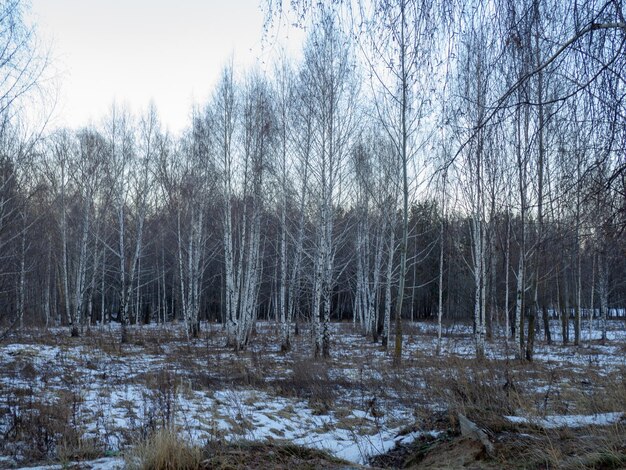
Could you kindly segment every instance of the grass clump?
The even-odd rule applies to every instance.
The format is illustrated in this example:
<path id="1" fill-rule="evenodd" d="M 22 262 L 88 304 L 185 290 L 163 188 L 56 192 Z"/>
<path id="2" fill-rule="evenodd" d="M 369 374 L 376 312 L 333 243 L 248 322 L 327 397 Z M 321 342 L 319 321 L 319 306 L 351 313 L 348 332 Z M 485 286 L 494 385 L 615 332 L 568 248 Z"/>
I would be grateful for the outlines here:
<path id="1" fill-rule="evenodd" d="M 202 468 L 203 456 L 202 448 L 188 444 L 174 429 L 168 428 L 162 428 L 150 437 L 136 446 L 125 456 L 126 464 L 126 468 L 133 470 L 196 470 Z"/>
<path id="2" fill-rule="evenodd" d="M 126 468 L 133 470 L 189 470 L 212 469 L 263 469 L 270 468 L 278 470 L 313 469 L 325 468 L 332 469 L 346 468 L 349 463 L 322 451 L 299 446 L 286 442 L 264 442 L 242 441 L 234 443 L 227 443 L 220 441 L 210 442 L 204 447 L 195 446 L 188 443 L 173 429 L 163 428 L 133 448 L 125 457 Z"/>

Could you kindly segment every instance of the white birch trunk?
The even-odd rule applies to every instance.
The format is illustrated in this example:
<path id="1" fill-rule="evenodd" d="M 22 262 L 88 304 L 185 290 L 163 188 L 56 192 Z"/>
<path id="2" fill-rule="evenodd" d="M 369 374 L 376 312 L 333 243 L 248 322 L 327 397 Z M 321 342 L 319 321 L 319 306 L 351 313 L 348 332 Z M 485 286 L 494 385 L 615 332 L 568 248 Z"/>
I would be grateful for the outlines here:
<path id="1" fill-rule="evenodd" d="M 321 246 L 318 246 L 316 251 L 315 268 L 315 272 L 313 282 L 312 307 L 311 312 L 311 320 L 314 349 L 314 357 L 320 357 L 322 353 L 322 333 L 320 327 L 320 317 L 322 290 L 322 282 L 324 257 Z"/>
<path id="2" fill-rule="evenodd" d="M 437 332 L 437 339 L 436 354 L 441 355 L 442 333 L 443 303 L 443 283 L 444 261 L 444 229 L 446 213 L 445 212 L 445 189 L 444 190 L 444 198 L 442 198 L 442 218 L 440 228 L 440 243 L 439 264 L 438 287 L 438 291 Z M 445 188 L 445 182 L 443 187 Z"/>
<path id="3" fill-rule="evenodd" d="M 51 270 L 52 258 L 52 253 L 51 240 L 48 236 L 48 252 L 47 257 L 46 276 L 46 280 L 44 296 L 45 329 L 48 330 L 51 314 L 51 301 L 50 297 L 52 269 Z"/>
<path id="4" fill-rule="evenodd" d="M 595 283 L 596 261 L 596 257 L 595 252 L 593 256 L 592 267 L 591 288 L 589 312 L 588 315 L 588 338 L 589 342 L 588 345 L 591 349 L 593 329 L 594 305 Z"/>
<path id="5" fill-rule="evenodd" d="M 300 200 L 298 233 L 294 250 L 289 287 L 288 302 L 289 302 L 287 312 L 288 318 L 287 320 L 290 324 L 294 317 L 296 306 L 296 295 L 298 291 L 300 276 L 300 267 L 303 254 L 305 221 L 305 208 L 307 199 L 307 195 L 308 159 L 308 147 L 305 151 L 303 175 L 304 188 L 303 186 Z"/>
<path id="6" fill-rule="evenodd" d="M 283 197 L 280 218 L 281 227 L 280 238 L 280 257 L 278 297 L 279 320 L 281 331 L 281 351 L 287 351 L 290 349 L 290 335 L 287 311 L 287 288 L 286 284 L 287 280 L 287 232 L 286 211 L 287 201 L 286 172 L 285 168 L 286 164 L 285 150 L 283 153 L 283 167 L 282 186 Z"/>
<path id="7" fill-rule="evenodd" d="M 521 333 L 524 326 L 522 305 L 523 301 L 524 279 L 524 255 L 522 251 L 520 254 L 518 267 L 517 278 L 516 296 L 515 315 L 515 322 L 516 320 L 514 343 L 515 343 L 516 357 L 521 360 L 522 356 Z"/>
<path id="8" fill-rule="evenodd" d="M 20 331 L 23 327 L 24 321 L 25 299 L 25 273 L 26 269 L 25 265 L 26 251 L 26 229 L 24 226 L 22 229 L 21 242 L 20 265 L 19 285 L 18 292 L 18 324 Z"/>
<path id="9" fill-rule="evenodd" d="M 64 301 L 64 311 L 66 320 L 70 325 L 70 329 L 72 323 L 70 309 L 71 311 L 71 306 L 69 290 L 68 248 L 67 225 L 67 211 L 65 199 L 65 165 L 64 161 L 61 165 L 61 232 L 62 244 L 62 277 Z"/>
<path id="10" fill-rule="evenodd" d="M 511 227 L 511 220 L 510 213 L 507 209 L 507 229 L 505 255 L 505 303 L 504 307 L 505 333 L 505 342 L 508 350 L 509 337 L 511 333 L 510 329 L 509 294 L 510 291 L 509 286 L 509 279 L 511 266 L 510 265 L 510 249 Z"/>
<path id="11" fill-rule="evenodd" d="M 179 210 L 177 217 L 177 228 L 178 250 L 179 285 L 180 290 L 181 308 L 183 316 L 183 320 L 185 325 L 185 331 L 187 342 L 190 342 L 189 318 L 188 307 L 185 282 L 185 275 L 183 263 L 183 254 L 182 249 L 183 243 L 181 229 L 181 215 Z"/>
<path id="12" fill-rule="evenodd" d="M 101 278 L 101 328 L 104 328 L 105 322 L 105 292 L 106 294 L 105 285 L 105 270 L 106 266 L 105 247 L 103 246 L 101 254 L 102 263 Z"/>
<path id="13" fill-rule="evenodd" d="M 374 336 L 374 340 L 377 341 L 379 332 L 379 322 L 380 282 L 382 267 L 382 263 L 384 251 L 384 240 L 386 232 L 387 222 L 387 218 L 386 214 L 383 218 L 383 223 L 377 238 L 376 247 L 373 276 L 372 287 L 369 298 L 369 307 L 372 324 L 372 328 Z"/>
<path id="14" fill-rule="evenodd" d="M 87 250 L 88 238 L 90 227 L 90 210 L 89 205 L 85 203 L 83 211 L 82 233 L 80 241 L 80 251 L 74 289 L 74 301 L 71 334 L 73 336 L 79 336 L 79 328 L 82 318 L 82 312 L 84 300 L 86 274 L 87 268 Z"/>
<path id="15" fill-rule="evenodd" d="M 482 222 L 479 215 L 475 215 L 472 220 L 473 255 L 474 261 L 473 271 L 474 283 L 474 320 L 476 357 L 484 357 L 484 348 L 485 330 L 484 319 L 485 315 L 484 294 L 484 265 L 485 261 L 484 244 L 484 230 Z"/>
<path id="16" fill-rule="evenodd" d="M 608 307 L 609 281 L 609 274 L 606 248 L 603 248 L 603 250 L 600 254 L 599 259 L 598 276 L 599 274 L 598 286 L 600 302 L 601 332 L 601 338 L 603 342 L 607 340 Z"/>
<path id="17" fill-rule="evenodd" d="M 121 326 L 121 342 L 123 343 L 127 342 L 128 307 L 126 303 L 126 268 L 125 255 L 126 251 L 125 238 L 125 220 L 123 203 L 118 200 L 118 221 L 119 235 L 118 244 L 119 268 L 120 295 L 119 318 Z"/>
<path id="18" fill-rule="evenodd" d="M 87 311 L 87 319 L 88 329 L 91 325 L 91 320 L 93 312 L 93 302 L 95 293 L 96 285 L 96 277 L 98 270 L 97 270 L 99 250 L 98 246 L 97 237 L 96 238 L 96 242 L 93 250 L 92 261 L 92 266 L 91 277 L 89 285 L 89 293 Z"/>
<path id="19" fill-rule="evenodd" d="M 393 262 L 396 244 L 395 239 L 396 211 L 394 207 L 393 211 L 392 222 L 389 228 L 389 235 L 387 249 L 388 255 L 386 269 L 385 292 L 385 302 L 383 324 L 383 331 L 382 344 L 385 349 L 388 348 L 390 337 L 392 298 L 393 266 L 394 266 Z"/>

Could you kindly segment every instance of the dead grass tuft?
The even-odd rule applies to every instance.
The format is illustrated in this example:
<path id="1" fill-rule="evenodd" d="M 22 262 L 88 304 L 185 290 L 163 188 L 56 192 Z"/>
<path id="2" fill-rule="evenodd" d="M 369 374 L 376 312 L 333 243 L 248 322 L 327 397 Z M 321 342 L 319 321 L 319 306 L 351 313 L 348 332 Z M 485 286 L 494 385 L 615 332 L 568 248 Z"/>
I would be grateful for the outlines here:
<path id="1" fill-rule="evenodd" d="M 294 396 L 308 400 L 312 408 L 320 414 L 326 413 L 331 405 L 335 396 L 335 385 L 332 381 L 329 374 L 328 365 L 323 361 L 317 361 L 307 358 L 297 357 L 293 359 L 291 374 L 287 379 L 277 382 L 276 386 L 279 392 L 288 396 Z"/>
<path id="2" fill-rule="evenodd" d="M 21 449 L 20 454 L 23 461 L 66 460 L 79 460 L 92 458 L 102 455 L 104 449 L 102 444 L 96 440 L 85 438 L 81 426 L 81 413 L 82 399 L 78 394 L 65 390 L 60 390 L 56 399 L 43 399 L 31 389 L 22 389 L 20 393 L 14 394 L 8 402 L 10 414 L 6 417 L 8 426 L 4 436 L 3 446 L 13 445 Z"/>
<path id="3" fill-rule="evenodd" d="M 203 454 L 202 449 L 198 447 L 190 445 L 180 437 L 180 436 L 173 428 L 162 428 L 147 439 L 134 447 L 125 456 L 126 468 L 133 470 L 196 470 L 202 468 Z"/>
<path id="4" fill-rule="evenodd" d="M 513 372 L 507 363 L 458 359 L 452 358 L 444 362 L 439 370 L 426 376 L 427 389 L 437 396 L 439 402 L 446 403 L 453 423 L 457 414 L 461 413 L 478 424 L 493 431 L 498 431 L 510 428 L 510 424 L 505 420 L 503 416 L 515 414 L 519 409 L 524 409 L 524 398 L 518 385 Z"/>

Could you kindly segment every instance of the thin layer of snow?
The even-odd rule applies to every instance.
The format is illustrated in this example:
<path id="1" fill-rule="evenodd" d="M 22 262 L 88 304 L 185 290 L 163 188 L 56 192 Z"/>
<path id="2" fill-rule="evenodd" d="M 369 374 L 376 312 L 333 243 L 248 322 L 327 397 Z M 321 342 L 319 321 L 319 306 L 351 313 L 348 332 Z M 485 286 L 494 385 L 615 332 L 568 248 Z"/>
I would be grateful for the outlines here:
<path id="1" fill-rule="evenodd" d="M 75 466 L 85 470 L 120 470 L 124 468 L 124 459 L 117 457 L 109 457 L 105 458 L 90 461 L 72 462 L 65 464 L 60 464 L 31 467 L 22 467 L 17 470 L 62 470 L 68 468 L 72 468 Z"/>
<path id="2" fill-rule="evenodd" d="M 175 331 L 183 339 L 182 324 L 131 326 L 157 336 L 166 329 L 170 336 L 156 347 L 150 343 L 124 346 L 120 355 L 106 348 L 78 345 L 49 346 L 23 336 L 22 343 L 0 344 L 0 372 L 0 387 L 6 386 L 6 390 L 30 390 L 42 403 L 53 404 L 61 391 L 70 391 L 81 434 L 100 443 L 106 451 L 123 450 L 132 440 L 167 422 L 175 425 L 186 439 L 201 444 L 209 440 L 284 440 L 329 451 L 337 456 L 356 463 L 366 463 L 368 457 L 390 450 L 398 443 L 408 443 L 422 435 L 415 433 L 399 436 L 400 431 L 415 423 L 411 398 L 428 396 L 427 384 L 419 374 L 405 374 L 397 379 L 406 383 L 410 400 L 399 389 L 378 390 L 375 385 L 389 379 L 382 364 L 389 360 L 389 353 L 344 324 L 334 324 L 332 359 L 328 366 L 328 376 L 350 382 L 350 386 L 340 387 L 331 410 L 324 414 L 305 398 L 281 395 L 270 387 L 229 388 L 220 369 L 210 365 L 233 359 L 234 352 L 224 348 L 218 325 L 203 324 L 204 329 L 213 328 L 213 334 L 188 344 L 171 336 Z M 599 373 L 626 366 L 626 358 L 619 348 L 626 335 L 621 324 L 611 324 L 607 344 L 592 344 L 592 348 L 559 345 L 560 324 L 552 322 L 555 344 L 550 346 L 537 341 L 535 360 L 551 368 L 568 367 L 582 374 L 591 367 Z M 256 372 L 253 359 L 257 353 L 272 363 L 268 373 L 254 380 L 281 380 L 293 373 L 293 355 L 283 355 L 264 346 L 251 344 L 249 355 L 236 356 L 237 364 Z M 412 324 L 405 338 L 403 355 L 408 359 L 429 358 L 436 346 L 436 323 Z M 441 353 L 452 357 L 472 358 L 475 352 L 470 325 L 460 323 L 445 328 Z M 603 415 L 581 416 L 558 416 L 536 419 L 509 417 L 512 422 L 528 422 L 546 427 L 579 426 L 609 424 L 624 418 L 622 413 Z M 486 347 L 486 356 L 495 359 L 513 358 L 514 348 L 507 349 L 500 331 Z M 557 392 L 567 379 L 563 378 L 559 382 L 546 384 L 544 380 L 528 383 L 538 393 Z M 191 368 L 201 371 L 209 386 L 192 383 Z M 175 361 L 181 348 L 189 350 L 184 359 L 195 364 L 189 369 Z M 275 328 L 270 322 L 258 322 L 259 336 Z M 436 370 L 429 371 L 428 361 L 421 361 L 420 373 L 438 374 Z M 0 396 L 0 406 L 9 406 L 9 393 Z M 300 358 L 309 358 L 310 350 L 297 350 Z M 355 351 L 362 353 L 363 362 L 355 362 Z M 599 324 L 594 326 L 594 340 L 599 338 Z M 107 325 L 107 332 L 118 330 L 118 325 Z M 158 383 L 162 374 L 173 382 Z M 49 334 L 68 335 L 65 328 Z M 367 404 L 375 399 L 377 413 Z M 25 412 L 13 403 L 11 410 Z M 0 420 L 0 432 L 8 425 Z"/>
<path id="3" fill-rule="evenodd" d="M 419 431 L 415 431 L 395 438 L 395 443 L 405 445 L 410 444 L 416 440 L 424 436 L 429 436 L 435 438 L 443 434 L 443 431 L 429 431 L 425 432 Z"/>
<path id="4" fill-rule="evenodd" d="M 586 415 L 557 415 L 547 416 L 543 418 L 532 418 L 517 416 L 505 416 L 506 419 L 513 423 L 520 424 L 532 424 L 546 429 L 565 428 L 576 428 L 588 426 L 604 426 L 614 424 L 625 418 L 625 412 L 613 412 L 609 413 Z"/>

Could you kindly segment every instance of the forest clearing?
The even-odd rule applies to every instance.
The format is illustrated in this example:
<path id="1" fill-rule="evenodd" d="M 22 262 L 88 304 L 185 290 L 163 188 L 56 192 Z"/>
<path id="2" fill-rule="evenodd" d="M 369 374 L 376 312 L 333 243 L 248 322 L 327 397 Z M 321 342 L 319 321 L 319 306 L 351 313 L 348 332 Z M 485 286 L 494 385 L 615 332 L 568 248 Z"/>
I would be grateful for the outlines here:
<path id="1" fill-rule="evenodd" d="M 553 345 L 538 344 L 534 362 L 516 361 L 501 337 L 487 342 L 485 359 L 475 359 L 471 326 L 461 323 L 445 325 L 440 356 L 436 356 L 436 325 L 429 323 L 407 323 L 402 365 L 394 368 L 392 358 L 351 323 L 332 323 L 333 356 L 313 361 L 309 327 L 302 327 L 289 353 L 279 351 L 279 326 L 271 322 L 257 322 L 248 350 L 237 353 L 225 346 L 223 328 L 218 324 L 203 324 L 199 338 L 188 341 L 181 324 L 131 326 L 128 343 L 119 344 L 119 325 L 94 326 L 80 338 L 68 337 L 66 329 L 30 329 L 0 343 L 0 466 L 4 468 L 58 464 L 49 468 L 143 468 L 151 448 L 168 448 L 161 442 L 154 446 L 155 434 L 196 449 L 197 468 L 326 468 L 491 468 L 619 468 L 626 465 L 626 381 L 626 336 L 622 319 L 610 321 L 606 343 L 598 336 L 578 347 L 558 344 L 558 334 Z M 459 433 L 459 415 L 465 416 L 484 430 L 491 447 Z M 325 451 L 319 455 L 302 448 Z"/>
<path id="2" fill-rule="evenodd" d="M 626 468 L 626 6 L 621 0 L 305 0 L 153 1 L 1 0 L 0 5 L 0 468 L 114 470 L 364 468 L 580 469 Z"/>

